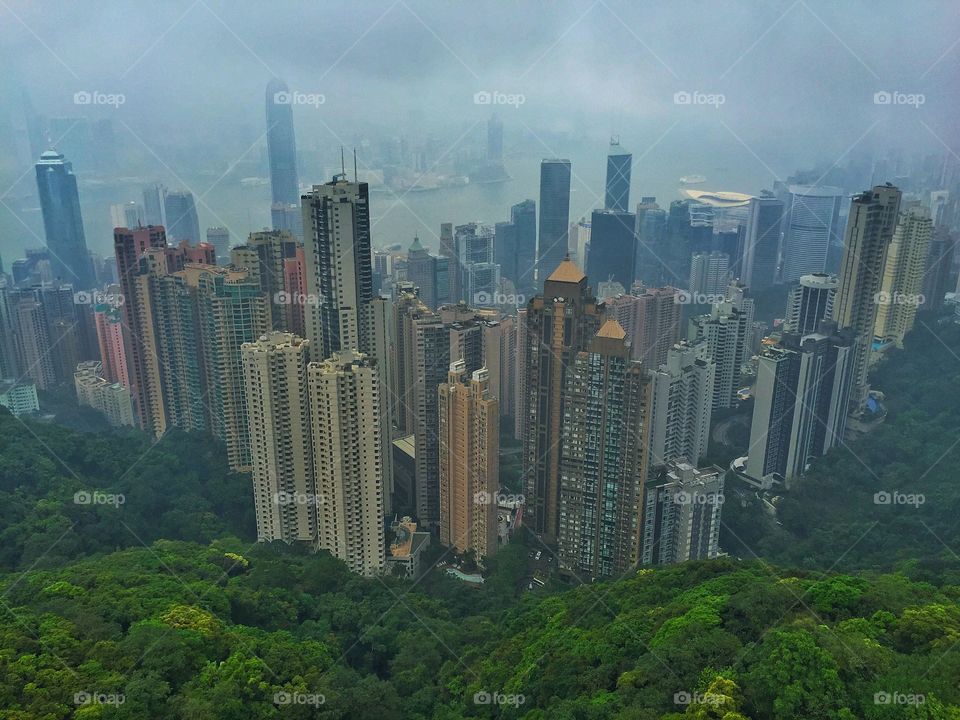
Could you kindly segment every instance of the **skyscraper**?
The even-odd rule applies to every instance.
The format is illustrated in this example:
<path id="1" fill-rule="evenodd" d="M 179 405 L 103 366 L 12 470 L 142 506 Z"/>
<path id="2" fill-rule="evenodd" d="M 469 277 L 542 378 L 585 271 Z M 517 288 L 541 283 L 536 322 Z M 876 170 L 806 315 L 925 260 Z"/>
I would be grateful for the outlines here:
<path id="1" fill-rule="evenodd" d="M 296 159 L 296 146 L 292 107 L 292 96 L 286 83 L 275 77 L 267 84 L 265 92 L 267 149 L 271 182 L 272 204 L 281 206 L 298 205 L 300 201 Z M 274 231 L 288 228 L 274 226 Z"/>
<path id="2" fill-rule="evenodd" d="M 498 547 L 497 500 L 499 493 L 499 415 L 498 400 L 491 394 L 488 371 L 483 368 L 468 375 L 466 363 L 462 359 L 451 362 L 447 381 L 439 386 L 439 446 L 440 542 L 460 553 L 473 551 L 479 560 L 494 555 Z"/>
<path id="3" fill-rule="evenodd" d="M 434 308 L 438 306 L 436 291 L 436 260 L 420 242 L 419 237 L 416 235 L 408 250 L 407 257 L 407 280 L 415 284 L 419 291 L 418 295 L 428 307 Z"/>
<path id="4" fill-rule="evenodd" d="M 646 565 L 666 565 L 690 560 L 714 558 L 720 554 L 719 541 L 721 511 L 723 503 L 724 471 L 716 466 L 700 469 L 687 461 L 673 461 L 660 471 L 656 480 L 648 483 L 645 492 L 641 564 Z"/>
<path id="5" fill-rule="evenodd" d="M 446 380 L 450 361 L 451 334 L 439 315 L 428 307 L 413 294 L 405 293 L 394 303 L 394 375 L 393 388 L 398 427 L 401 431 L 414 433 L 416 467 L 415 512 L 421 524 L 428 527 L 438 525 L 440 518 L 438 407 L 437 387 Z"/>
<path id="6" fill-rule="evenodd" d="M 561 566 L 578 576 L 583 575 L 591 579 L 622 574 L 639 561 L 643 485 L 647 470 L 647 451 L 649 432 L 650 383 L 641 363 L 631 360 L 625 332 L 615 319 L 607 319 L 583 351 L 578 352 L 566 376 L 560 462 L 558 546 Z"/>
<path id="7" fill-rule="evenodd" d="M 256 341 L 270 330 L 268 300 L 255 277 L 246 271 L 206 265 L 189 265 L 180 273 L 196 305 L 206 407 L 209 413 L 208 428 L 226 445 L 228 464 L 234 471 L 249 471 L 251 465 L 247 399 L 244 394 L 244 379 L 241 352 L 242 344 Z"/>
<path id="8" fill-rule="evenodd" d="M 328 359 L 336 351 L 356 349 L 382 361 L 382 356 L 373 346 L 374 339 L 373 280 L 372 274 L 368 183 L 350 182 L 340 175 L 329 183 L 314 186 L 303 198 L 304 245 L 308 294 L 318 300 L 307 308 L 307 330 L 314 360 Z"/>
<path id="9" fill-rule="evenodd" d="M 633 333 L 631 337 L 633 358 L 644 362 L 648 368 L 657 368 L 666 361 L 669 349 L 682 338 L 682 306 L 676 288 L 668 287 L 648 288 L 640 295 L 636 307 Z"/>
<path id="10" fill-rule="evenodd" d="M 345 562 L 351 571 L 369 577 L 380 573 L 385 563 L 384 534 L 384 516 L 386 504 L 381 423 L 380 375 L 372 360 L 355 351 L 338 351 L 324 361 L 310 363 L 307 368 L 313 471 L 316 479 L 318 546 Z"/>
<path id="11" fill-rule="evenodd" d="M 187 190 L 167 192 L 164 197 L 164 213 L 166 222 L 165 229 L 168 237 L 178 242 L 185 240 L 195 244 L 202 241 L 198 217 L 192 193 Z"/>
<path id="12" fill-rule="evenodd" d="M 788 296 L 787 308 L 784 320 L 784 330 L 802 336 L 816 331 L 822 321 L 831 318 L 838 284 L 837 277 L 820 272 L 800 276 L 799 283 L 790 289 Z"/>
<path id="13" fill-rule="evenodd" d="M 124 300 L 122 308 L 130 335 L 127 356 L 130 385 L 139 427 L 148 432 L 155 431 L 153 426 L 156 416 L 152 408 L 154 404 L 149 388 L 154 382 L 151 363 L 152 323 L 149 307 L 142 303 L 138 280 L 140 259 L 147 249 L 161 249 L 166 247 L 165 229 L 159 225 L 135 229 L 116 229 L 114 233 L 114 245 L 119 283 Z"/>
<path id="14" fill-rule="evenodd" d="M 751 355 L 751 339 L 754 310 L 752 298 L 747 298 L 741 286 L 731 283 L 725 300 L 713 305 L 710 313 L 691 318 L 688 337 L 691 342 L 703 342 L 706 346 L 706 356 L 716 364 L 713 405 L 714 410 L 731 407 L 736 401 L 742 367 Z"/>
<path id="15" fill-rule="evenodd" d="M 683 341 L 670 349 L 665 362 L 652 372 L 653 383 L 650 420 L 651 430 L 649 467 L 652 472 L 669 461 L 683 458 L 696 465 L 705 457 L 708 448 L 716 366 L 708 357 L 705 344 L 690 345 Z"/>
<path id="16" fill-rule="evenodd" d="M 285 266 L 286 261 L 296 257 L 298 249 L 296 238 L 289 231 L 271 230 L 250 233 L 246 244 L 234 247 L 230 252 L 231 264 L 239 268 L 246 268 L 257 280 L 268 301 L 272 329 L 292 331 L 290 308 L 295 305 L 305 306 L 307 299 L 303 293 L 294 294 L 294 288 L 288 288 L 286 283 Z"/>
<path id="17" fill-rule="evenodd" d="M 562 426 L 564 415 L 566 377 L 578 353 L 584 349 L 600 327 L 602 309 L 590 291 L 586 275 L 570 260 L 563 260 L 545 281 L 544 292 L 528 302 L 524 323 L 525 327 L 522 370 L 526 373 L 522 413 L 525 425 L 523 432 L 523 472 L 526 500 L 525 522 L 548 543 L 555 543 L 558 537 L 560 480 L 560 454 Z"/>
<path id="18" fill-rule="evenodd" d="M 956 241 L 949 228 L 944 225 L 935 225 L 930 240 L 924 276 L 923 294 L 925 298 L 925 305 L 928 310 L 939 310 L 943 305 L 945 294 L 948 290 L 948 281 L 953 265 Z"/>
<path id="19" fill-rule="evenodd" d="M 86 244 L 76 179 L 70 162 L 54 150 L 43 152 L 35 167 L 46 241 L 54 278 L 60 283 L 70 283 L 78 290 L 86 290 L 94 286 L 93 267 Z"/>
<path id="20" fill-rule="evenodd" d="M 626 211 L 596 210 L 592 212 L 589 260 L 587 264 L 587 273 L 595 287 L 601 282 L 612 280 L 618 282 L 625 288 L 630 288 L 634 281 L 634 272 L 636 256 L 635 214 Z"/>
<path id="21" fill-rule="evenodd" d="M 517 293 L 524 296 L 524 302 L 536 294 L 536 285 L 534 275 L 537 253 L 537 231 L 536 204 L 534 200 L 528 199 L 511 206 L 511 223 L 514 229 L 514 254 L 512 259 L 498 260 L 503 274 L 514 283 Z"/>
<path id="22" fill-rule="evenodd" d="M 500 267 L 495 262 L 495 228 L 487 224 L 473 222 L 455 227 L 455 242 L 457 263 L 460 279 L 461 297 L 457 299 L 464 301 L 470 305 L 491 306 L 496 304 L 496 297 L 499 293 Z"/>
<path id="23" fill-rule="evenodd" d="M 730 257 L 726 253 L 716 251 L 709 253 L 696 253 L 691 258 L 690 281 L 690 291 L 692 299 L 695 303 L 703 302 L 696 296 L 713 295 L 722 295 L 730 280 Z"/>
<path id="24" fill-rule="evenodd" d="M 854 197 L 852 201 L 845 235 L 844 250 L 837 295 L 834 306 L 833 318 L 840 328 L 851 328 L 856 337 L 853 366 L 853 390 L 851 394 L 851 410 L 856 410 L 865 402 L 868 390 L 867 377 L 868 362 L 878 307 L 876 300 L 882 286 L 884 269 L 888 248 L 893 237 L 899 210 L 901 191 L 888 183 L 884 186 L 877 186 Z"/>
<path id="25" fill-rule="evenodd" d="M 207 228 L 206 233 L 206 242 L 214 247 L 218 264 L 225 264 L 229 256 L 230 246 L 230 233 L 228 228 L 223 226 L 215 226 Z"/>
<path id="26" fill-rule="evenodd" d="M 888 250 L 881 289 L 876 299 L 878 307 L 874 330 L 874 341 L 883 344 L 891 343 L 902 349 L 904 337 L 913 327 L 918 307 L 926 301 L 923 295 L 924 277 L 932 229 L 932 223 L 928 209 L 915 205 L 900 214 L 898 223 Z"/>
<path id="27" fill-rule="evenodd" d="M 317 537 L 317 492 L 313 469 L 314 461 L 307 376 L 309 342 L 288 333 L 272 332 L 254 342 L 244 344 L 241 349 L 245 382 L 245 394 L 249 408 L 249 427 L 252 472 L 258 541 L 315 542 Z"/>
<path id="28" fill-rule="evenodd" d="M 605 193 L 605 209 L 613 212 L 626 213 L 629 209 L 629 198 L 632 162 L 632 155 L 620 146 L 619 137 L 612 137 L 610 143 L 607 159 Z"/>
<path id="29" fill-rule="evenodd" d="M 777 278 L 777 270 L 780 247 L 781 223 L 783 216 L 784 206 L 781 201 L 771 196 L 753 197 L 749 200 L 748 213 L 743 252 L 740 263 L 742 280 L 753 290 L 761 290 L 773 285 Z"/>
<path id="30" fill-rule="evenodd" d="M 164 211 L 166 188 L 162 185 L 158 183 L 153 183 L 144 187 L 142 192 L 143 198 L 144 219 L 142 225 L 150 225 L 161 226 L 165 224 L 163 212 Z"/>
<path id="31" fill-rule="evenodd" d="M 118 307 L 107 304 L 101 304 L 95 307 L 94 317 L 98 341 L 102 375 L 108 382 L 121 384 L 125 387 L 130 387 L 130 382 L 126 357 L 127 333 L 124 323 L 122 310 Z"/>
<path id="32" fill-rule="evenodd" d="M 784 258 L 783 281 L 787 283 L 796 282 L 802 275 L 825 272 L 830 244 L 839 233 L 839 214 L 844 192 L 838 187 L 790 185 L 782 196 L 786 203 L 786 214 L 783 227 L 783 252 Z"/>
<path id="33" fill-rule="evenodd" d="M 537 287 L 541 289 L 545 280 L 565 258 L 568 252 L 568 234 L 571 174 L 571 164 L 569 160 L 559 159 L 544 159 L 541 163 L 540 186 L 540 208 L 539 233 L 537 251 Z"/>
<path id="34" fill-rule="evenodd" d="M 804 472 L 810 459 L 822 455 L 842 441 L 848 410 L 853 351 L 853 335 L 848 331 L 837 332 L 833 323 L 828 321 L 821 324 L 818 332 L 801 337 L 790 333 L 784 334 L 779 345 L 765 348 L 760 355 L 754 392 L 755 400 L 746 474 L 761 482 L 772 476 L 788 484 Z"/>

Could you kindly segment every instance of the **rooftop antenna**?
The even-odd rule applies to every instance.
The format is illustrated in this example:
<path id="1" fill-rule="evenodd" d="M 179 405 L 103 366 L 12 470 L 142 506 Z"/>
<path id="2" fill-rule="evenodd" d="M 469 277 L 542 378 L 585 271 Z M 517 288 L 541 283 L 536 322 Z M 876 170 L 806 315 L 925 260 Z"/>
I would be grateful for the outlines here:
<path id="1" fill-rule="evenodd" d="M 354 146 L 353 151 L 354 168 L 355 184 L 358 180 L 357 173 L 357 156 L 356 149 Z"/>
<path id="2" fill-rule="evenodd" d="M 341 161 L 342 173 L 345 179 L 346 176 L 345 171 L 344 149 L 341 145 Z"/>

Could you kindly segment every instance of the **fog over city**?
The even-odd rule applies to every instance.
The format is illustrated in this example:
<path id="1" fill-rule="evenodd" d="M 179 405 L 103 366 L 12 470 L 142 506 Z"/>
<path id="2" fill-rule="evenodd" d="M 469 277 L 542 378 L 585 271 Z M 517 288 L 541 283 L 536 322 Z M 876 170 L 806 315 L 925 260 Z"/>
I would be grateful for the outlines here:
<path id="1" fill-rule="evenodd" d="M 957 17 L 950 2 L 798 2 L 650 3 L 608 1 L 556 3 L 330 2 L 228 3 L 202 0 L 149 4 L 132 13 L 128 3 L 114 1 L 47 4 L 10 0 L 0 7 L 0 133 L 5 151 L 0 159 L 0 252 L 16 255 L 42 238 L 25 117 L 110 119 L 111 148 L 89 147 L 90 155 L 110 155 L 110 170 L 69 156 L 79 177 L 89 245 L 96 253 L 110 251 L 109 205 L 138 197 L 141 183 L 157 180 L 204 196 L 198 203 L 201 227 L 226 224 L 237 237 L 270 224 L 265 188 L 239 189 L 243 177 L 266 177 L 264 87 L 271 77 L 283 78 L 293 93 L 301 184 L 323 182 L 339 164 L 339 147 L 357 148 L 359 169 L 379 169 L 382 143 L 401 140 L 412 149 L 429 146 L 428 169 L 483 149 L 486 121 L 494 111 L 503 120 L 505 159 L 512 181 L 490 189 L 449 189 L 423 197 L 380 196 L 373 204 L 375 245 L 407 244 L 416 232 L 435 249 L 439 221 L 504 220 L 511 203 L 535 195 L 540 157 L 571 157 L 573 164 L 571 216 L 588 215 L 602 192 L 603 154 L 612 135 L 634 154 L 633 192 L 675 200 L 680 176 L 704 175 L 707 189 L 756 193 L 797 170 L 863 164 L 889 148 L 906 159 L 924 151 L 943 152 L 957 147 Z M 875 104 L 878 91 L 923 96 L 923 104 Z M 79 127 L 47 142 L 69 149 Z M 85 106 L 74 103 L 75 93 L 102 93 Z M 691 93 L 691 104 L 677 104 L 676 93 Z M 475 103 L 476 93 L 490 93 L 490 104 Z"/>

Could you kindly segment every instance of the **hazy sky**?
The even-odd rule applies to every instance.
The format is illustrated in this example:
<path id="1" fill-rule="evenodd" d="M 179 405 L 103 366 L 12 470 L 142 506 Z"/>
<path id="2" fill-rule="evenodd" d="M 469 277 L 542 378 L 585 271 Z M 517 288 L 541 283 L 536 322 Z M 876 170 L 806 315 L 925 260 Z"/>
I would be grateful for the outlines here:
<path id="1" fill-rule="evenodd" d="M 164 150 L 170 142 L 211 143 L 221 165 L 262 146 L 264 85 L 273 74 L 285 78 L 293 90 L 325 100 L 295 107 L 299 146 L 350 144 L 361 134 L 437 133 L 442 147 L 454 147 L 464 133 L 473 138 L 492 107 L 474 104 L 475 93 L 483 91 L 523 96 L 522 104 L 497 107 L 509 135 L 524 136 L 531 156 L 573 155 L 572 143 L 600 143 L 617 132 L 637 158 L 722 157 L 746 176 L 734 189 L 752 192 L 797 168 L 873 152 L 891 140 L 909 150 L 960 153 L 956 120 L 960 106 L 960 5 L 953 1 L 841 0 L 670 2 L 579 2 L 418 0 L 333 2 L 177 0 L 149 3 L 114 0 L 44 3 L 33 0 L 0 0 L 0 116 L 8 116 L 0 129 L 23 126 L 19 88 L 27 88 L 37 111 L 51 117 L 80 114 L 72 98 L 81 91 L 123 94 L 124 105 L 81 108 L 94 116 L 111 117 L 147 157 L 170 164 Z M 7 153 L 0 169 L 4 189 L 26 168 L 22 154 Z M 922 104 L 875 104 L 875 92 L 922 95 Z M 695 93 L 690 104 L 676 104 L 675 94 Z"/>

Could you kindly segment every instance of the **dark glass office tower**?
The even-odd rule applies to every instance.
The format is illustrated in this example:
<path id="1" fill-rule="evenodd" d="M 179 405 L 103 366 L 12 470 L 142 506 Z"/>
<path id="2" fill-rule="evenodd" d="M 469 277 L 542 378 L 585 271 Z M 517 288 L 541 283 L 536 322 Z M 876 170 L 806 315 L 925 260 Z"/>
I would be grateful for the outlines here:
<path id="1" fill-rule="evenodd" d="M 587 275 L 595 292 L 600 283 L 612 280 L 620 283 L 628 291 L 634 280 L 637 246 L 635 230 L 637 225 L 635 213 L 606 210 L 596 210 L 592 213 L 591 224 L 590 253 L 588 259 Z"/>
<path id="2" fill-rule="evenodd" d="M 501 265 L 501 275 L 513 283 L 517 293 L 528 299 L 535 295 L 534 269 L 536 253 L 536 202 L 528 199 L 511 207 L 511 221 L 496 223 L 495 250 L 495 262 Z"/>
<path id="3" fill-rule="evenodd" d="M 200 234 L 198 217 L 192 193 L 188 191 L 174 191 L 166 193 L 164 200 L 165 229 L 167 236 L 177 241 L 187 240 L 194 244 L 201 242 L 204 238 Z"/>
<path id="4" fill-rule="evenodd" d="M 781 224 L 784 213 L 784 203 L 770 195 L 752 198 L 749 202 L 749 215 L 746 227 L 745 244 L 741 261 L 741 277 L 752 290 L 761 290 L 772 286 L 777 279 L 777 272 L 781 233 Z"/>
<path id="5" fill-rule="evenodd" d="M 292 108 L 293 97 L 284 81 L 275 78 L 266 85 L 266 105 L 267 145 L 273 204 L 298 205 L 300 200 L 296 162 L 296 148 Z"/>
<path id="6" fill-rule="evenodd" d="M 544 159 L 541 163 L 540 192 L 540 221 L 537 254 L 537 285 L 540 286 L 566 257 L 568 250 L 568 237 L 571 172 L 571 162 L 565 159 Z"/>
<path id="7" fill-rule="evenodd" d="M 63 283 L 70 283 L 77 289 L 90 289 L 94 284 L 93 265 L 86 246 L 76 178 L 72 170 L 72 164 L 53 149 L 42 153 L 36 167 L 37 181 L 48 251 L 54 276 Z"/>
<path id="8" fill-rule="evenodd" d="M 607 160 L 605 206 L 607 210 L 618 212 L 626 212 L 629 208 L 629 196 L 631 175 L 632 155 L 620 146 L 618 136 L 611 139 Z"/>

